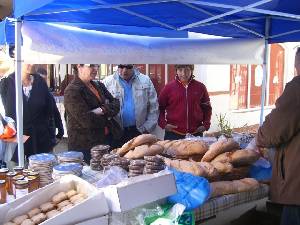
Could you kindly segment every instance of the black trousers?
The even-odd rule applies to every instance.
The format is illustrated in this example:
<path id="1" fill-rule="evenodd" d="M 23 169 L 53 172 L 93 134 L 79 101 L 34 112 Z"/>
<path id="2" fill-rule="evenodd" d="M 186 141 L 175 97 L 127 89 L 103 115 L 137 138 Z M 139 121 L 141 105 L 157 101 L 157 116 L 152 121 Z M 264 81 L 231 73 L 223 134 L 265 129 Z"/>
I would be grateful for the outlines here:
<path id="1" fill-rule="evenodd" d="M 181 135 L 170 131 L 166 131 L 165 133 L 164 140 L 175 140 L 184 139 L 185 137 L 185 135 Z M 203 133 L 197 133 L 192 135 L 197 136 L 201 136 L 202 138 L 203 134 Z"/>
<path id="2" fill-rule="evenodd" d="M 284 205 L 283 208 L 281 219 L 281 225 L 300 225 L 300 206 L 288 205 Z"/>
<path id="3" fill-rule="evenodd" d="M 106 138 L 106 139 L 105 143 L 111 146 L 111 149 L 119 148 L 120 147 L 127 142 L 133 138 L 141 134 L 135 126 L 130 126 L 132 127 L 126 127 L 122 129 L 124 129 L 123 136 L 119 139 L 117 140 L 113 138 L 111 134 L 109 134 Z"/>

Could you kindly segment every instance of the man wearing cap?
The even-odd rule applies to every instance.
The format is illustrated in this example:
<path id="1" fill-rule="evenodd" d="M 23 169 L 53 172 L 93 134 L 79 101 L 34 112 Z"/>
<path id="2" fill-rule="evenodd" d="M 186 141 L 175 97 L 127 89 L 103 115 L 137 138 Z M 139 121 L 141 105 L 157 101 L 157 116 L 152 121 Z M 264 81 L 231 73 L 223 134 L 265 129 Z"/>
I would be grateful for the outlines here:
<path id="1" fill-rule="evenodd" d="M 157 95 L 153 84 L 148 76 L 141 73 L 131 64 L 127 64 L 125 65 L 119 65 L 117 71 L 112 75 L 105 78 L 103 82 L 107 88 L 115 98 L 119 99 L 121 108 L 119 113 L 116 118 L 118 122 L 124 130 L 124 134 L 119 140 L 114 142 L 117 145 L 112 147 L 117 147 L 122 145 L 130 139 L 143 133 L 149 133 L 153 131 L 157 125 L 158 115 L 158 106 Z"/>
<path id="2" fill-rule="evenodd" d="M 175 65 L 176 73 L 175 81 L 172 81 L 165 86 L 161 92 L 159 98 L 159 126 L 163 129 L 165 129 L 165 140 L 173 140 L 185 138 L 186 134 L 200 135 L 201 137 L 203 132 L 209 129 L 212 111 L 210 100 L 207 90 L 204 84 L 194 79 L 193 73 L 194 65 Z"/>

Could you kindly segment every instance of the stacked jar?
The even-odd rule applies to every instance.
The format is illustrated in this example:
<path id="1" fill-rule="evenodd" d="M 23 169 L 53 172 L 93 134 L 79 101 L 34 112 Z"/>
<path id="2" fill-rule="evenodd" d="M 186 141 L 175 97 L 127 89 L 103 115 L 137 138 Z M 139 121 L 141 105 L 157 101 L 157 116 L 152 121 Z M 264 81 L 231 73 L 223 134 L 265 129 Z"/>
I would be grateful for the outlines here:
<path id="1" fill-rule="evenodd" d="M 9 169 L 7 168 L 1 168 L 0 171 L 0 204 L 3 204 L 7 202 L 7 174 L 9 171 Z"/>

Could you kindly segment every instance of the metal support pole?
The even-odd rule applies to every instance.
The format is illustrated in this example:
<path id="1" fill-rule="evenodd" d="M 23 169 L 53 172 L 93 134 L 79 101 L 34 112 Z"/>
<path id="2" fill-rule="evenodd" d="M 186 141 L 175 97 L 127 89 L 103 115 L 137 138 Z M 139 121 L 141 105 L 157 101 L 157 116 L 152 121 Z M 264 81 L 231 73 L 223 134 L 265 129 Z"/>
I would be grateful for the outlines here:
<path id="1" fill-rule="evenodd" d="M 24 155 L 23 134 L 23 94 L 22 89 L 21 70 L 22 66 L 21 55 L 21 26 L 22 24 L 20 20 L 16 20 L 15 23 L 15 76 L 16 98 L 16 112 L 17 132 L 18 154 L 18 158 L 19 164 L 20 166 L 24 166 Z"/>
<path id="2" fill-rule="evenodd" d="M 270 25 L 270 18 L 268 17 L 266 18 L 265 31 L 265 50 L 264 54 L 263 71 L 263 77 L 261 91 L 261 107 L 260 120 L 260 124 L 261 126 L 264 120 L 264 106 L 266 97 L 267 79 L 268 72 L 269 56 L 269 50 L 268 41 Z"/>

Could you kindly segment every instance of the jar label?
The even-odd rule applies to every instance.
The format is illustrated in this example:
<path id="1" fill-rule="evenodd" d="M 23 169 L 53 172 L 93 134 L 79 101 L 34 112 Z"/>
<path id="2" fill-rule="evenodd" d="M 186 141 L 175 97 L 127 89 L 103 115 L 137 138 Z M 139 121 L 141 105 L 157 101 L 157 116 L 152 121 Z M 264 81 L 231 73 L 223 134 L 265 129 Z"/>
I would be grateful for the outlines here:
<path id="1" fill-rule="evenodd" d="M 26 189 L 15 189 L 16 197 L 16 199 L 21 197 L 27 194 L 28 194 L 28 188 L 24 188 Z"/>

